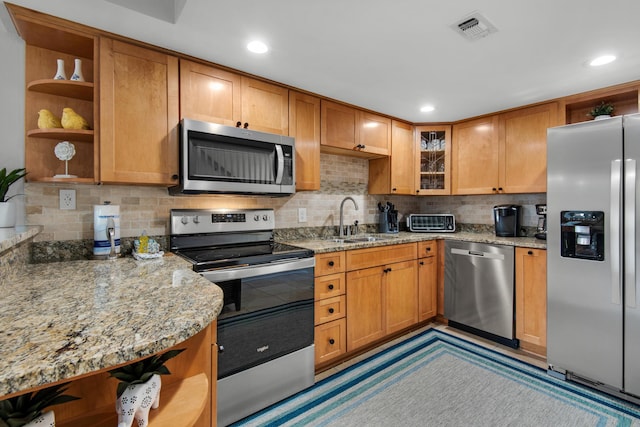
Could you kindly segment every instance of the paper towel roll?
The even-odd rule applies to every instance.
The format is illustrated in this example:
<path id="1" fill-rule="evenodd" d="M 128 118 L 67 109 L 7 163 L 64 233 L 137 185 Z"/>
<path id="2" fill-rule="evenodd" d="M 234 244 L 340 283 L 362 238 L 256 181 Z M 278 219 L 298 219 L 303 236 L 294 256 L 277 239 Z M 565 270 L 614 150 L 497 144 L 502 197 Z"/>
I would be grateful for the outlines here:
<path id="1" fill-rule="evenodd" d="M 114 229 L 115 249 L 116 253 L 120 253 L 120 221 L 119 206 L 117 205 L 105 204 L 103 205 L 94 205 L 94 236 L 93 255 L 109 255 L 111 248 L 111 244 L 107 227 L 110 219 L 114 222 Z"/>

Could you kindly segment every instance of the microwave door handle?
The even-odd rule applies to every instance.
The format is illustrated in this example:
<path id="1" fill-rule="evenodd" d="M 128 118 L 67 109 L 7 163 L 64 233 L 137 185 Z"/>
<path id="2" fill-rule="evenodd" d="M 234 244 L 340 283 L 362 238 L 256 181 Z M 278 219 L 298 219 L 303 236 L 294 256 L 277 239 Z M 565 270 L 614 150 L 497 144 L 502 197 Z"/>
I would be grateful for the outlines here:
<path id="1" fill-rule="evenodd" d="M 277 169 L 275 183 L 276 184 L 280 185 L 282 182 L 284 171 L 284 156 L 282 148 L 282 146 L 278 144 L 275 145 L 277 164 Z"/>

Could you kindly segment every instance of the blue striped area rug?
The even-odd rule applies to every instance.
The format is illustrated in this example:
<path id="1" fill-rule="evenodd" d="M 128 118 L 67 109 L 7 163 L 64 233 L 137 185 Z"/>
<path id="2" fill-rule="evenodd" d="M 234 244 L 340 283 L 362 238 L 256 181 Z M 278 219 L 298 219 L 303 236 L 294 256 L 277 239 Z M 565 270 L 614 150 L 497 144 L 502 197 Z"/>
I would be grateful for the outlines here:
<path id="1" fill-rule="evenodd" d="M 429 329 L 317 383 L 313 386 L 256 414 L 237 422 L 234 426 L 524 426 L 640 426 L 640 407 L 579 385 L 560 380 L 550 376 L 542 369 L 435 329 Z"/>

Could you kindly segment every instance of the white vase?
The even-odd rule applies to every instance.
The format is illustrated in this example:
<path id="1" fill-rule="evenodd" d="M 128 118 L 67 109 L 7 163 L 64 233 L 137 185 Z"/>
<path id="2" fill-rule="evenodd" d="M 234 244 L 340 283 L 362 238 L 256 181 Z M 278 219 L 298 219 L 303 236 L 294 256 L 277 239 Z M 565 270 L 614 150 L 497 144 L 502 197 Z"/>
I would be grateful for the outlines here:
<path id="1" fill-rule="evenodd" d="M 594 120 L 599 120 L 609 118 L 612 116 L 610 115 L 606 115 L 602 114 L 604 115 L 599 115 L 594 117 Z"/>
<path id="2" fill-rule="evenodd" d="M 64 68 L 64 60 L 62 59 L 57 59 L 57 70 L 55 76 L 52 78 L 55 80 L 65 80 L 67 79 L 66 74 Z"/>
<path id="3" fill-rule="evenodd" d="M 53 411 L 47 411 L 35 419 L 28 423 L 23 426 L 25 427 L 55 427 L 55 415 Z"/>
<path id="4" fill-rule="evenodd" d="M 159 405 L 161 383 L 161 377 L 155 373 L 146 383 L 129 385 L 116 402 L 116 411 L 118 414 L 118 427 L 131 427 L 134 419 L 135 418 L 139 427 L 147 427 L 150 408 L 156 409 Z"/>
<path id="5" fill-rule="evenodd" d="M 74 71 L 70 79 L 70 80 L 75 81 L 83 82 L 85 81 L 82 73 L 82 61 L 79 59 L 75 59 L 74 62 L 75 66 L 74 67 Z"/>
<path id="6" fill-rule="evenodd" d="M 9 201 L 7 202 L 0 202 L 0 228 L 14 228 L 16 221 L 16 206 L 13 202 Z"/>

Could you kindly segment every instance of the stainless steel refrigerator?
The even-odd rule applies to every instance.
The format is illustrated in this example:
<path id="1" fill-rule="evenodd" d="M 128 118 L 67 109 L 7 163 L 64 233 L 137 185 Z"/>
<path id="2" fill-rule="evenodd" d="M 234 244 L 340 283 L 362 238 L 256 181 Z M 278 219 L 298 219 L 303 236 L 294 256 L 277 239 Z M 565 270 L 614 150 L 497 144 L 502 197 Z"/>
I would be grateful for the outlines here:
<path id="1" fill-rule="evenodd" d="M 640 114 L 633 114 L 548 129 L 547 151 L 547 260 L 547 357 L 550 373 L 589 385 L 635 401 L 640 394 L 640 311 L 637 294 L 637 284 L 640 274 L 636 267 L 640 265 L 640 224 L 637 225 L 636 212 L 640 213 L 640 184 L 637 179 L 640 162 Z"/>

